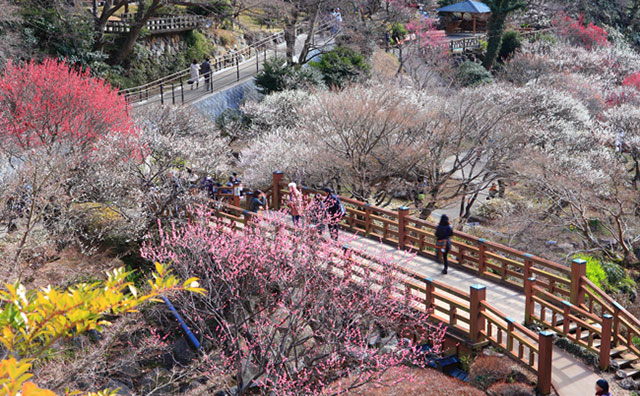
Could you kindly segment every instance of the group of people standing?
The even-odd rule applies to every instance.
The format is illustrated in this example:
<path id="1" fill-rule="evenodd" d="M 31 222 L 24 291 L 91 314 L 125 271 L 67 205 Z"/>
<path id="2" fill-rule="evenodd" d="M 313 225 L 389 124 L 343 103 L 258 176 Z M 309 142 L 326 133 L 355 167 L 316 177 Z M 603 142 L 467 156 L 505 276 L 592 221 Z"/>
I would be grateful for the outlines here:
<path id="1" fill-rule="evenodd" d="M 332 34 L 335 34 L 340 30 L 343 18 L 341 12 L 339 8 L 332 8 L 330 14 L 330 22 L 331 30 Z"/>
<path id="2" fill-rule="evenodd" d="M 309 226 L 315 228 L 320 235 L 324 232 L 325 225 L 328 227 L 330 236 L 334 241 L 338 239 L 339 222 L 345 213 L 345 209 L 338 195 L 334 193 L 332 189 L 328 187 L 324 189 L 325 197 L 320 193 L 315 193 L 310 201 L 306 199 L 294 181 L 288 184 L 289 193 L 286 200 L 286 204 L 292 219 L 293 225 L 297 227 L 302 226 L 303 219 L 307 222 Z M 253 195 L 250 201 L 250 211 L 256 213 L 268 209 L 266 196 L 262 190 L 256 190 Z"/>

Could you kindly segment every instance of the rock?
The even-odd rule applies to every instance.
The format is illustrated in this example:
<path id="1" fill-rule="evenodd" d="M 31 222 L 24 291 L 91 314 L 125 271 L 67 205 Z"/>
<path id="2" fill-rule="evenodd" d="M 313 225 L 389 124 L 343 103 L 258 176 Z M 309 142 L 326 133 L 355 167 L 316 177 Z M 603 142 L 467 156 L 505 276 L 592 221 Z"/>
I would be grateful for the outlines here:
<path id="1" fill-rule="evenodd" d="M 196 357 L 196 353 L 192 350 L 185 338 L 181 338 L 174 342 L 172 347 L 174 356 L 176 361 L 181 365 L 185 365 L 192 361 Z"/>
<path id="2" fill-rule="evenodd" d="M 625 378 L 620 381 L 619 381 L 618 385 L 623 389 L 628 390 L 636 390 L 638 389 L 638 385 L 634 379 L 630 378 Z"/>
<path id="3" fill-rule="evenodd" d="M 126 363 L 117 369 L 118 374 L 131 378 L 135 378 L 139 377 L 142 373 L 141 369 L 138 363 L 137 362 L 134 362 L 130 363 Z"/>
<path id="4" fill-rule="evenodd" d="M 116 395 L 123 396 L 133 396 L 134 394 L 131 389 L 121 382 L 113 379 L 110 379 L 108 383 L 106 384 L 105 388 L 112 390 L 116 390 L 117 389 Z"/>
<path id="5" fill-rule="evenodd" d="M 173 386 L 169 382 L 171 378 L 171 375 L 169 371 L 163 368 L 154 368 L 154 369 L 142 377 L 139 384 L 143 389 L 143 393 L 148 393 L 155 390 L 154 394 L 171 394 L 173 390 Z"/>
<path id="6" fill-rule="evenodd" d="M 625 372 L 622 370 L 617 370 L 615 375 L 616 379 L 625 379 L 627 376 L 626 372 Z"/>

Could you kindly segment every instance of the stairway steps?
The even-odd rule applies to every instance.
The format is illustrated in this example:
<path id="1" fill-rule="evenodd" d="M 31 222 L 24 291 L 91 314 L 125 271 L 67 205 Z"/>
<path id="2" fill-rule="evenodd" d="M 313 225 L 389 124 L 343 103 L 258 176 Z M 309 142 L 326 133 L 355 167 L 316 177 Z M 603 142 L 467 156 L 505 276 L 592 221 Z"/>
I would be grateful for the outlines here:
<path id="1" fill-rule="evenodd" d="M 611 358 L 616 357 L 628 351 L 628 348 L 625 346 L 619 346 L 612 349 L 611 349 L 610 354 Z"/>
<path id="2" fill-rule="evenodd" d="M 626 374 L 626 378 L 632 378 L 634 379 L 640 376 L 640 369 L 631 367 L 631 368 L 622 369 L 622 371 Z"/>
<path id="3" fill-rule="evenodd" d="M 628 367 L 633 363 L 635 362 L 635 358 L 631 360 L 625 359 L 616 358 L 612 360 L 619 369 L 623 369 Z"/>

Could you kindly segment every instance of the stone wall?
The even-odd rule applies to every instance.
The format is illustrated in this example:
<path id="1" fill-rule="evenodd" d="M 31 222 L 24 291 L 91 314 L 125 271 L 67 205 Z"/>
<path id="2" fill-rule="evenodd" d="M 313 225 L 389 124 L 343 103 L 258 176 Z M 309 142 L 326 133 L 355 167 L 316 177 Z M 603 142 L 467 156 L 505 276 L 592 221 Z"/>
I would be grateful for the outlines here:
<path id="1" fill-rule="evenodd" d="M 198 102 L 193 105 L 199 112 L 213 120 L 220 116 L 226 109 L 237 109 L 246 101 L 259 99 L 261 96 L 256 87 L 253 79 L 249 80 L 214 94 Z"/>
<path id="2" fill-rule="evenodd" d="M 180 54 L 184 54 L 187 49 L 187 45 L 184 33 L 178 33 L 176 34 L 172 34 L 152 35 L 147 37 L 140 41 L 142 45 L 153 57 L 162 57 L 166 56 L 173 57 Z"/>

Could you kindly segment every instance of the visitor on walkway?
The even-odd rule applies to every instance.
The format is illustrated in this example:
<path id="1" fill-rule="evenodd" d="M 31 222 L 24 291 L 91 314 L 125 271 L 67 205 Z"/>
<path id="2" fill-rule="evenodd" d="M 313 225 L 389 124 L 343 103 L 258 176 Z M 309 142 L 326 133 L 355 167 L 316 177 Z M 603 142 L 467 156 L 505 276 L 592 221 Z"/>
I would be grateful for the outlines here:
<path id="1" fill-rule="evenodd" d="M 345 215 L 346 211 L 338 195 L 334 193 L 332 189 L 327 186 L 324 190 L 327 194 L 324 201 L 324 206 L 325 206 L 328 218 L 328 226 L 331 238 L 334 240 L 338 240 L 339 228 L 339 223 L 344 215 Z"/>
<path id="2" fill-rule="evenodd" d="M 254 194 L 250 201 L 250 211 L 255 213 L 259 213 L 260 211 L 268 209 L 267 208 L 267 203 L 265 193 L 260 190 L 255 190 Z"/>
<path id="3" fill-rule="evenodd" d="M 200 73 L 204 76 L 205 86 L 205 90 L 208 91 L 213 89 L 210 85 L 212 73 L 212 70 L 209 62 L 209 58 L 206 58 L 204 62 L 200 65 Z"/>
<path id="4" fill-rule="evenodd" d="M 442 273 L 447 275 L 448 267 L 448 254 L 451 248 L 451 238 L 453 235 L 453 230 L 451 226 L 447 215 L 442 215 L 438 226 L 437 226 L 435 234 L 436 238 L 436 247 L 438 250 L 437 254 L 442 254 L 442 258 L 444 266 Z"/>
<path id="5" fill-rule="evenodd" d="M 288 183 L 289 193 L 287 205 L 289 208 L 292 217 L 292 221 L 294 226 L 299 226 L 302 209 L 303 200 L 302 193 L 298 190 L 295 182 Z"/>
<path id="6" fill-rule="evenodd" d="M 323 233 L 325 224 L 327 223 L 327 213 L 325 205 L 323 201 L 323 197 L 320 193 L 316 193 L 307 209 L 306 213 L 311 224 L 311 227 L 315 228 L 320 235 Z"/>
<path id="7" fill-rule="evenodd" d="M 192 91 L 194 89 L 194 85 L 197 89 L 199 79 L 200 71 L 200 67 L 198 64 L 197 60 L 194 59 L 191 65 L 190 66 L 190 78 L 188 82 L 191 86 Z"/>
<path id="8" fill-rule="evenodd" d="M 596 396 L 612 396 L 609 392 L 609 386 L 608 382 L 604 379 L 599 379 L 596 383 L 595 388 L 596 392 Z"/>

